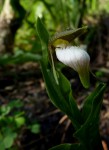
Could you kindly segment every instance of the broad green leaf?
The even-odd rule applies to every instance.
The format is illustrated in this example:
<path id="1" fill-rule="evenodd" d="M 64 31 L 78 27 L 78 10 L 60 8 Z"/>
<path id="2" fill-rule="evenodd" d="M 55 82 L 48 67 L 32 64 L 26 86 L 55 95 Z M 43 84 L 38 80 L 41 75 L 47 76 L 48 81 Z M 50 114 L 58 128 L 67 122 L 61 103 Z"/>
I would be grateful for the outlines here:
<path id="1" fill-rule="evenodd" d="M 72 121 L 75 128 L 75 129 L 79 128 L 81 124 L 81 120 L 80 118 L 81 116 L 79 111 L 77 107 L 77 105 L 75 101 L 71 96 L 71 88 L 69 83 L 67 79 L 60 73 L 58 74 L 59 76 L 59 84 L 57 84 L 54 78 L 52 71 L 49 70 L 51 69 L 47 69 L 46 66 L 42 60 L 41 63 L 41 67 L 43 75 L 45 81 L 48 94 L 53 104 L 62 111 L 66 114 L 68 115 L 68 116 L 71 120 Z"/>
<path id="2" fill-rule="evenodd" d="M 5 146 L 3 142 L 4 137 L 3 136 L 1 132 L 0 133 L 0 150 L 5 150 Z"/>
<path id="3" fill-rule="evenodd" d="M 71 86 L 70 83 L 64 75 L 60 72 L 58 72 L 58 76 L 60 89 L 62 92 L 64 96 L 64 97 L 68 99 L 69 94 L 71 90 Z"/>
<path id="4" fill-rule="evenodd" d="M 31 132 L 36 134 L 40 132 L 40 126 L 37 122 L 37 124 L 33 124 L 30 129 L 31 129 Z"/>
<path id="5" fill-rule="evenodd" d="M 68 114 L 70 113 L 69 108 L 67 102 L 61 92 L 60 93 L 59 85 L 57 85 L 52 72 L 48 69 L 47 69 L 45 64 L 43 60 L 41 62 L 41 67 L 43 75 L 46 85 L 47 91 L 54 105 L 59 108 L 64 112 Z"/>
<path id="6" fill-rule="evenodd" d="M 5 116 L 10 113 L 11 109 L 11 107 L 7 105 L 3 105 L 2 107 L 1 105 L 0 112 L 2 116 Z"/>
<path id="7" fill-rule="evenodd" d="M 16 100 L 11 101 L 7 104 L 12 108 L 10 109 L 16 108 L 20 108 L 24 105 L 22 101 L 20 99 L 16 99 Z"/>
<path id="8" fill-rule="evenodd" d="M 83 121 L 81 115 L 80 111 L 77 106 L 77 104 L 74 98 L 73 97 L 72 92 L 70 92 L 69 95 L 69 107 L 71 111 L 72 117 L 71 118 L 73 125 L 76 129 L 80 128 L 81 125 Z"/>
<path id="9" fill-rule="evenodd" d="M 24 53 L 20 54 L 17 56 L 11 57 L 14 59 L 10 61 L 15 64 L 19 64 L 30 61 L 36 62 L 40 60 L 41 58 L 42 57 L 38 54 L 33 54 L 29 52 L 28 53 Z"/>
<path id="10" fill-rule="evenodd" d="M 12 133 L 8 135 L 3 139 L 5 140 L 3 140 L 5 147 L 6 148 L 10 148 L 12 146 L 15 139 L 17 135 L 16 133 Z"/>
<path id="11" fill-rule="evenodd" d="M 95 92 L 93 92 L 87 97 L 83 106 L 82 112 L 82 116 L 84 120 L 85 121 L 88 117 L 91 112 L 92 108 L 93 105 L 93 108 L 95 104 L 95 109 L 96 111 L 97 104 L 101 101 L 102 101 L 105 88 L 106 88 L 106 85 L 104 84 L 99 84 L 99 86 L 93 91 Z"/>
<path id="12" fill-rule="evenodd" d="M 41 41 L 42 49 L 42 60 L 43 58 L 46 64 L 48 63 L 48 46 L 49 36 L 48 32 L 44 26 L 41 20 L 40 19 L 39 17 L 37 20 L 37 30 L 39 37 Z"/>
<path id="13" fill-rule="evenodd" d="M 38 54 L 33 54 L 29 52 L 27 53 L 21 52 L 23 53 L 21 53 L 17 55 L 12 55 L 14 56 L 10 55 L 5 55 L 0 58 L 0 65 L 13 64 L 20 64 L 30 61 L 36 62 L 40 60 L 41 58 L 42 57 Z"/>
<path id="14" fill-rule="evenodd" d="M 24 117 L 16 117 L 15 120 L 16 126 L 19 128 L 24 125 L 26 121 Z"/>
<path id="15" fill-rule="evenodd" d="M 1 141 L 0 139 L 0 150 L 5 150 L 5 146 L 2 139 Z"/>
<path id="16" fill-rule="evenodd" d="M 78 138 L 81 143 L 86 146 L 86 149 L 94 150 L 99 149 L 99 150 L 103 150 L 100 138 L 99 131 L 99 118 L 101 106 L 102 104 L 103 96 L 106 86 L 104 84 L 100 84 L 96 90 L 94 92 L 91 97 L 87 99 L 87 103 L 86 103 L 84 108 L 83 109 L 84 113 L 88 113 L 88 115 L 83 116 L 85 122 L 84 123 L 79 130 L 78 129 L 74 135 L 77 139 Z M 86 110 L 87 112 L 84 111 Z"/>
<path id="17" fill-rule="evenodd" d="M 48 46 L 49 38 L 49 36 L 48 32 L 44 26 L 40 18 L 38 18 L 37 21 L 37 28 L 38 34 L 40 38 L 41 42 L 42 42 Z"/>
<path id="18" fill-rule="evenodd" d="M 84 147 L 79 144 L 62 144 L 57 146 L 56 146 L 49 149 L 50 150 L 85 150 Z"/>
<path id="19" fill-rule="evenodd" d="M 66 77 L 60 72 L 58 73 L 59 75 L 59 84 L 60 90 L 62 93 L 62 94 L 65 98 L 69 106 L 70 112 L 71 110 L 71 115 L 70 119 L 72 120 L 73 124 L 76 128 L 80 127 L 81 123 L 82 123 L 81 116 L 80 112 L 77 106 L 76 100 L 74 98 L 72 94 L 72 91 L 70 83 Z"/>

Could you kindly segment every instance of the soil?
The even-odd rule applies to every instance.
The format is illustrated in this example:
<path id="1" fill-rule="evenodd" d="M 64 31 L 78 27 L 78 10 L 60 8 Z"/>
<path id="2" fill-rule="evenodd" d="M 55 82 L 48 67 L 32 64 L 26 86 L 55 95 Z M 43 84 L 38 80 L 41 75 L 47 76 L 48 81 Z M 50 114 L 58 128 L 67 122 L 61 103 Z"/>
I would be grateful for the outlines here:
<path id="1" fill-rule="evenodd" d="M 10 65 L 3 67 L 0 68 L 0 103 L 2 104 L 6 104 L 10 101 L 14 100 L 19 99 L 24 102 L 24 104 L 23 108 L 29 121 L 37 120 L 41 127 L 40 133 L 36 134 L 31 133 L 29 129 L 23 128 L 20 132 L 16 142 L 19 150 L 46 150 L 51 147 L 59 144 L 62 143 L 68 142 L 72 143 L 76 140 L 72 137 L 74 130 L 70 121 L 65 114 L 64 114 L 59 110 L 55 107 L 54 107 L 49 98 L 46 91 L 45 86 L 42 75 L 40 70 L 40 66 L 36 63 L 29 62 L 22 65 Z M 90 91 L 92 91 L 95 85 L 95 82 L 91 76 L 91 79 L 92 87 L 89 92 L 89 90 L 85 90 L 81 85 L 78 78 L 76 73 L 71 71 L 70 69 L 64 69 L 62 73 L 66 74 L 70 81 L 73 89 L 75 89 L 74 97 L 75 96 L 77 100 L 77 102 L 79 107 L 81 107 L 83 101 L 86 96 L 87 95 L 88 95 Z M 107 87 L 107 89 L 105 93 L 101 112 L 100 121 L 100 133 L 103 140 L 109 148 L 109 92 L 108 94 L 109 87 Z M 103 77 L 99 78 L 104 81 L 109 82 L 108 76 L 109 72 L 104 72 L 104 73 Z M 97 69 L 101 69 L 97 67 L 93 69 L 93 72 L 97 72 Z M 71 78 L 73 77 L 74 79 Z"/>

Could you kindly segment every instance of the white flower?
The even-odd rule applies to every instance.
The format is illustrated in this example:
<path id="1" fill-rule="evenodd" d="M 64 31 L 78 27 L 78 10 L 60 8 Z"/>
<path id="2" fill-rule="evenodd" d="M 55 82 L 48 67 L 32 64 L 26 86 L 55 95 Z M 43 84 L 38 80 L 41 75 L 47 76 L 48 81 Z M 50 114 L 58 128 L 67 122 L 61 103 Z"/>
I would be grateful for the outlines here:
<path id="1" fill-rule="evenodd" d="M 82 83 L 85 88 L 89 87 L 89 66 L 90 58 L 87 52 L 84 50 L 78 47 L 74 46 L 67 46 L 66 48 L 60 47 L 56 47 L 55 52 L 56 50 L 56 55 L 59 61 L 68 66 L 72 68 L 76 71 L 78 72 L 80 79 Z"/>

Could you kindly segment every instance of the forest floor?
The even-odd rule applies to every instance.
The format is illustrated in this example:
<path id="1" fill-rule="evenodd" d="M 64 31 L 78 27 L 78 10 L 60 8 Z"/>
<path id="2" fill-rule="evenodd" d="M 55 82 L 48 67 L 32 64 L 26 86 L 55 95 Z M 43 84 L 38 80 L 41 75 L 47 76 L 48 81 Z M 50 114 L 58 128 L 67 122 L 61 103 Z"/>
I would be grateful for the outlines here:
<path id="1" fill-rule="evenodd" d="M 73 134 L 74 130 L 69 119 L 68 119 L 66 115 L 61 112 L 57 108 L 53 106 L 47 94 L 42 76 L 39 65 L 37 63 L 33 63 L 29 62 L 31 63 L 26 63 L 23 65 L 10 65 L 3 67 L 0 68 L 0 103 L 2 104 L 6 104 L 10 101 L 19 99 L 24 102 L 23 110 L 25 111 L 26 115 L 30 121 L 37 120 L 40 125 L 41 128 L 40 133 L 36 134 L 31 133 L 29 130 L 24 128 L 20 133 L 20 137 L 18 140 L 19 150 L 46 150 L 51 147 L 58 144 L 68 142 L 72 143 L 76 140 L 74 139 L 73 138 Z M 100 119 L 100 133 L 103 140 L 107 143 L 107 144 L 109 148 L 109 92 L 109 88 L 107 85 L 107 89 L 105 93 L 101 112 Z M 70 81 L 73 89 L 75 89 L 74 94 L 74 95 L 77 100 L 78 105 L 79 107 L 81 106 L 84 99 L 94 88 L 95 84 L 93 78 L 91 80 L 92 84 L 92 88 L 89 89 L 91 90 L 86 90 L 81 86 L 78 78 L 76 74 L 70 70 L 66 70 L 68 71 L 64 70 L 62 71 L 66 74 Z M 108 79 L 109 72 L 105 70 L 102 77 L 100 78 L 104 81 L 109 82 L 109 77 Z M 72 79 L 72 74 L 73 76 L 74 79 Z"/>

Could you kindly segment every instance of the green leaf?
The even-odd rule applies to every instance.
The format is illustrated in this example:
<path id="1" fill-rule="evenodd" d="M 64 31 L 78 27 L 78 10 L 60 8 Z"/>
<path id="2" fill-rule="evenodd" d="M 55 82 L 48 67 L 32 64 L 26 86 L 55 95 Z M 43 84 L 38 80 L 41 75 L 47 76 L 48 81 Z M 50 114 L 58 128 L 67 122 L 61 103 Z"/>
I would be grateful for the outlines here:
<path id="1" fill-rule="evenodd" d="M 15 122 L 17 127 L 19 128 L 24 125 L 26 121 L 24 117 L 17 117 L 16 119 L 15 117 Z"/>
<path id="2" fill-rule="evenodd" d="M 53 104 L 57 107 L 61 109 L 64 113 L 69 114 L 70 112 L 67 102 L 61 92 L 59 88 L 59 85 L 57 85 L 52 72 L 48 69 L 47 69 L 45 64 L 43 59 L 41 62 L 41 67 L 42 71 L 46 86 L 48 94 L 50 97 Z"/>
<path id="3" fill-rule="evenodd" d="M 72 115 L 71 119 L 74 127 L 75 127 L 75 129 L 81 128 L 80 127 L 83 121 L 81 115 L 80 111 L 77 106 L 77 104 L 75 100 L 72 95 L 72 92 L 70 92 L 69 97 L 69 104 L 70 106 L 69 107 L 71 111 Z"/>
<path id="4" fill-rule="evenodd" d="M 81 117 L 81 115 L 76 103 L 76 101 L 72 95 L 72 91 L 70 83 L 66 77 L 60 72 L 58 73 L 59 75 L 59 84 L 60 90 L 62 94 L 66 100 L 69 106 L 70 112 L 71 110 L 71 114 L 70 118 L 73 123 L 73 124 L 75 128 L 79 128 L 82 122 Z"/>
<path id="5" fill-rule="evenodd" d="M 12 107 L 11 108 L 11 109 L 16 108 L 21 108 L 23 106 L 23 102 L 19 99 L 11 101 L 8 103 L 8 106 Z"/>
<path id="6" fill-rule="evenodd" d="M 5 148 L 10 148 L 12 146 L 15 139 L 17 135 L 16 133 L 12 133 L 10 134 L 5 137 L 3 143 L 4 141 Z"/>
<path id="7" fill-rule="evenodd" d="M 1 105 L 0 111 L 1 115 L 5 116 L 9 114 L 11 110 L 11 107 L 7 105 L 3 105 L 2 107 Z"/>
<path id="8" fill-rule="evenodd" d="M 0 150 L 5 150 L 5 146 L 2 139 L 1 141 L 0 139 Z"/>
<path id="9" fill-rule="evenodd" d="M 36 62 L 40 60 L 41 58 L 42 57 L 38 54 L 33 54 L 29 52 L 25 53 L 23 51 L 23 53 L 16 56 L 13 56 L 11 61 L 10 62 L 14 64 L 19 64 L 24 63 L 30 61 Z"/>
<path id="10" fill-rule="evenodd" d="M 74 135 L 77 139 L 78 138 L 81 143 L 86 146 L 86 149 L 94 150 L 99 149 L 99 150 L 103 150 L 100 137 L 99 132 L 99 118 L 101 106 L 102 104 L 103 96 L 106 86 L 105 84 L 100 84 L 94 92 L 90 95 L 85 103 L 85 105 L 84 105 L 82 114 L 85 122 L 84 123 L 79 130 L 78 129 Z M 86 115 L 87 114 L 89 115 Z"/>
<path id="11" fill-rule="evenodd" d="M 59 84 L 57 84 L 54 78 L 53 74 L 51 70 L 46 68 L 46 64 L 45 66 L 43 59 L 41 62 L 41 67 L 43 75 L 45 81 L 48 94 L 53 104 L 62 111 L 66 114 L 67 114 L 69 118 L 70 118 L 73 123 L 74 127 L 76 128 L 80 127 L 81 123 L 81 119 L 80 118 L 81 116 L 79 111 L 77 107 L 76 101 L 75 101 L 72 96 L 71 98 L 72 93 L 70 85 L 68 81 L 60 71 L 59 74 Z"/>
<path id="12" fill-rule="evenodd" d="M 37 20 L 37 30 L 39 37 L 41 41 L 42 49 L 42 56 L 46 64 L 48 63 L 48 46 L 49 36 L 48 32 L 44 26 L 41 20 L 40 19 L 39 17 Z"/>
<path id="13" fill-rule="evenodd" d="M 49 35 L 48 32 L 42 22 L 40 18 L 38 18 L 37 21 L 37 28 L 38 34 L 42 42 L 48 46 L 49 39 Z"/>
<path id="14" fill-rule="evenodd" d="M 84 121 L 88 118 L 90 113 L 91 113 L 92 108 L 93 106 L 96 111 L 96 107 L 97 107 L 99 102 L 102 101 L 104 92 L 106 87 L 106 85 L 101 83 L 102 84 L 99 84 L 97 88 L 96 88 L 94 92 L 93 92 L 87 97 L 83 106 L 82 112 L 82 116 L 84 120 Z"/>
<path id="15" fill-rule="evenodd" d="M 5 150 L 5 146 L 3 142 L 4 137 L 3 136 L 0 131 L 0 150 Z"/>
<path id="16" fill-rule="evenodd" d="M 60 145 L 59 145 L 49 149 L 50 150 L 85 150 L 83 147 L 78 144 L 62 144 Z"/>
<path id="17" fill-rule="evenodd" d="M 0 65 L 13 64 L 20 64 L 30 61 L 36 62 L 40 60 L 41 58 L 42 57 L 38 54 L 33 54 L 29 52 L 26 53 L 22 51 L 22 52 L 16 55 L 17 54 L 11 55 L 7 55 L 7 54 L 1 57 L 0 60 Z"/>
<path id="18" fill-rule="evenodd" d="M 60 72 L 58 72 L 58 76 L 60 89 L 61 90 L 65 97 L 66 98 L 68 99 L 69 94 L 71 90 L 71 86 L 70 83 L 64 75 Z"/>
<path id="19" fill-rule="evenodd" d="M 40 132 L 40 126 L 37 122 L 37 124 L 33 124 L 31 127 L 31 132 L 36 134 Z"/>

